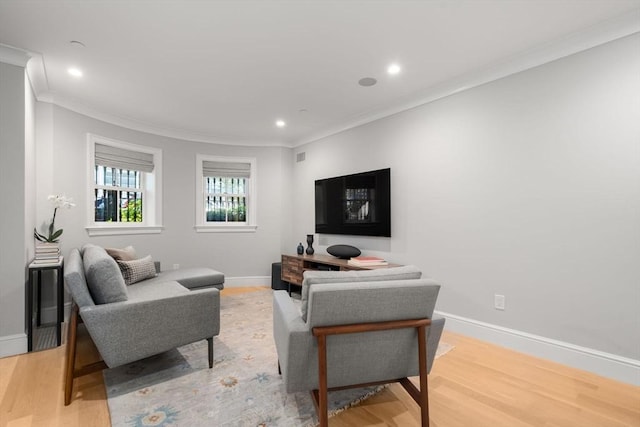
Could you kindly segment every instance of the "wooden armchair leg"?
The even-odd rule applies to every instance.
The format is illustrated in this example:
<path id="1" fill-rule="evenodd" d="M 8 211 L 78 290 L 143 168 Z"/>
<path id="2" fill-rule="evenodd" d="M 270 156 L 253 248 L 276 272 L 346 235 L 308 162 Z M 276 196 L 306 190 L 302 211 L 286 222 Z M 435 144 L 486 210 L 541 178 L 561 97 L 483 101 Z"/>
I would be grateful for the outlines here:
<path id="1" fill-rule="evenodd" d="M 317 399 L 317 407 L 316 407 L 319 419 L 319 427 L 328 427 L 328 394 L 327 371 L 327 362 L 326 335 L 321 335 L 317 337 L 318 345 L 319 375 L 319 389 L 315 396 Z"/>
<path id="2" fill-rule="evenodd" d="M 421 408 L 421 427 L 429 427 L 429 414 L 428 391 L 427 362 L 426 339 L 426 327 L 423 325 L 418 328 L 419 366 L 420 389 L 418 390 L 412 382 L 407 378 L 403 378 L 399 380 L 400 383 Z"/>
<path id="3" fill-rule="evenodd" d="M 422 427 L 429 427 L 429 414 L 428 391 L 427 368 L 426 327 L 427 326 L 423 325 L 418 327 L 419 357 L 420 392 L 420 401 L 418 402 L 421 408 Z"/>
<path id="4" fill-rule="evenodd" d="M 65 377 L 65 382 L 64 386 L 65 394 L 65 406 L 69 405 L 71 401 L 75 368 L 75 362 L 77 342 L 78 307 L 74 302 L 72 306 L 68 329 L 66 352 Z"/>

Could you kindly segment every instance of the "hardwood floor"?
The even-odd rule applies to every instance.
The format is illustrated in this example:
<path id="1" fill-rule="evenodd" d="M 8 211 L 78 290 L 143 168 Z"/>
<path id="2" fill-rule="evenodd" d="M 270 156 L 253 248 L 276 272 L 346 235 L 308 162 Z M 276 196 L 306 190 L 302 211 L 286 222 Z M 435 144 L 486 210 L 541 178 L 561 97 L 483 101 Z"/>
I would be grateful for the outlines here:
<path id="1" fill-rule="evenodd" d="M 532 357 L 461 335 L 445 332 L 443 339 L 456 347 L 437 360 L 429 377 L 431 427 L 518 427 L 523 426 L 558 427 L 564 426 L 589 427 L 640 427 L 640 387 L 635 387 L 541 359 Z M 0 427 L 56 426 L 73 427 L 101 427 L 110 425 L 105 391 L 101 373 L 96 373 L 76 380 L 74 400 L 66 408 L 63 403 L 64 346 L 53 349 L 0 359 Z M 330 419 L 329 426 L 393 426 L 404 427 L 419 426 L 419 408 L 400 385 L 395 384 L 358 406 L 347 410 Z M 85 332 L 80 330 L 78 355 L 83 363 L 96 360 L 97 354 Z M 223 296 L 264 288 L 228 288 L 223 291 Z"/>

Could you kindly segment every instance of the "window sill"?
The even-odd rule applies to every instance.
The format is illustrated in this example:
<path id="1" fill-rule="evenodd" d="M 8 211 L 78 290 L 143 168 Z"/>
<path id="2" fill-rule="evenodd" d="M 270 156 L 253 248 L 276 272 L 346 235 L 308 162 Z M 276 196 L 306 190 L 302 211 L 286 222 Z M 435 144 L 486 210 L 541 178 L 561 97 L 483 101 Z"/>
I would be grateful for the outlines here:
<path id="1" fill-rule="evenodd" d="M 123 235 L 150 234 L 159 234 L 163 231 L 163 226 L 144 226 L 136 225 L 132 226 L 119 225 L 115 226 L 89 226 L 85 227 L 89 236 L 93 237 L 94 236 Z"/>
<path id="2" fill-rule="evenodd" d="M 256 231 L 257 227 L 256 225 L 233 225 L 226 224 L 222 225 L 197 225 L 193 228 L 199 233 L 223 233 L 227 232 L 232 233 L 252 233 Z"/>

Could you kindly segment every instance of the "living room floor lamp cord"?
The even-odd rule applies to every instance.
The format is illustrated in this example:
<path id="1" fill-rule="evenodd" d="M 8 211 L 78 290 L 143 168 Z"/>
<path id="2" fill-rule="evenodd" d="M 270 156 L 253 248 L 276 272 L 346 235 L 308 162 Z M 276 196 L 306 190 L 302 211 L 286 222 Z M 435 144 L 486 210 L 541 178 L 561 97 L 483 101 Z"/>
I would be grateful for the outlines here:
<path id="1" fill-rule="evenodd" d="M 320 427 L 328 427 L 328 406 L 327 395 L 328 391 L 390 383 L 391 382 L 399 382 L 421 408 L 421 426 L 425 427 L 429 426 L 427 367 L 426 334 L 426 329 L 431 323 L 431 319 L 420 319 L 377 322 L 320 327 L 314 327 L 312 331 L 318 342 L 319 389 L 311 392 L 316 409 L 318 413 Z M 387 380 L 374 383 L 358 384 L 341 387 L 327 388 L 327 336 L 397 329 L 416 328 L 418 340 L 420 390 L 417 389 L 409 379 L 405 377 L 394 380 Z"/>

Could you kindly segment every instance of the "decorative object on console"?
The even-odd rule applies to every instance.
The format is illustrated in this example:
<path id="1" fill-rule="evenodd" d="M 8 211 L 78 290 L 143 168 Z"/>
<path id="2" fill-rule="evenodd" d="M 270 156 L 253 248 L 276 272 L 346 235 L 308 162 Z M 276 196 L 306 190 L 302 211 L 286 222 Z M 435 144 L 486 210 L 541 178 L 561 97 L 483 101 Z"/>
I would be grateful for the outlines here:
<path id="1" fill-rule="evenodd" d="M 314 238 L 313 234 L 308 234 L 306 240 L 308 246 L 306 250 L 306 254 L 309 255 L 313 255 L 314 253 L 314 248 L 312 247 L 313 241 L 314 243 Z"/>
<path id="2" fill-rule="evenodd" d="M 374 266 L 381 266 L 388 265 L 387 261 L 381 258 L 373 256 L 360 256 L 358 257 L 352 258 L 348 260 L 348 264 L 359 267 Z"/>
<path id="3" fill-rule="evenodd" d="M 297 247 L 297 253 L 298 255 L 302 255 L 304 252 L 304 247 L 301 242 L 300 242 L 298 246 Z"/>
<path id="4" fill-rule="evenodd" d="M 334 245 L 330 246 L 326 249 L 327 253 L 341 259 L 349 259 L 355 257 L 361 256 L 361 251 L 357 248 L 353 246 L 343 244 Z"/>
<path id="5" fill-rule="evenodd" d="M 54 208 L 52 219 L 48 227 L 48 235 L 40 234 L 35 227 L 34 230 L 34 238 L 40 242 L 57 243 L 63 232 L 63 229 L 55 230 L 55 221 L 57 210 L 60 208 L 64 208 L 69 209 L 75 206 L 72 199 L 62 195 L 49 195 L 48 199 L 52 204 Z"/>
<path id="6" fill-rule="evenodd" d="M 43 264 L 54 264 L 59 262 L 60 252 L 59 243 L 36 242 L 35 247 L 34 259 L 33 263 L 38 265 Z"/>

